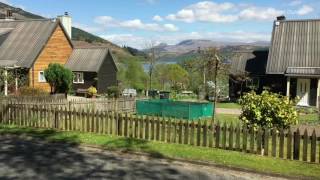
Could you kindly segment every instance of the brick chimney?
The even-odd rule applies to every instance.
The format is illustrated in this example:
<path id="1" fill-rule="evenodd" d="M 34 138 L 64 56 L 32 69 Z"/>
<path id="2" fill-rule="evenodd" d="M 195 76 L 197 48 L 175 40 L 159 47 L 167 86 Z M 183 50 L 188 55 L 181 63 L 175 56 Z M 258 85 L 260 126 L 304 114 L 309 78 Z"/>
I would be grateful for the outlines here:
<path id="1" fill-rule="evenodd" d="M 67 33 L 71 40 L 72 36 L 72 20 L 71 16 L 69 16 L 68 12 L 65 12 L 64 15 L 61 15 L 57 17 L 60 21 L 61 23 L 64 27 Z"/>

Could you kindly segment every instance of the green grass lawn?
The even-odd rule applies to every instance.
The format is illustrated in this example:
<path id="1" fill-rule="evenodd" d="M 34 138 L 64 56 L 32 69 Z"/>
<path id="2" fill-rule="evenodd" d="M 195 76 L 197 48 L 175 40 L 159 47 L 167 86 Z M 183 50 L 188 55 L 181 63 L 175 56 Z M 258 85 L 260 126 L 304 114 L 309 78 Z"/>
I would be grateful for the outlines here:
<path id="1" fill-rule="evenodd" d="M 212 148 L 196 147 L 187 145 L 173 144 L 168 144 L 159 142 L 139 140 L 104 135 L 100 135 L 88 133 L 70 132 L 61 132 L 50 130 L 27 128 L 19 128 L 15 126 L 4 126 L 0 126 L 0 134 L 7 134 L 24 135 L 36 137 L 51 141 L 70 142 L 80 144 L 97 145 L 109 149 L 119 149 L 129 151 L 145 152 L 157 157 L 181 158 L 191 160 L 199 160 L 208 161 L 223 165 L 254 170 L 260 172 L 276 173 L 290 176 L 305 177 L 310 177 L 320 179 L 319 173 L 320 171 L 320 165 L 296 161 L 284 160 L 268 157 L 246 154 L 240 152 L 230 151 Z"/>
<path id="2" fill-rule="evenodd" d="M 217 103 L 216 107 L 219 108 L 236 109 L 240 109 L 242 107 L 237 103 Z"/>
<path id="3" fill-rule="evenodd" d="M 320 125 L 320 121 L 317 113 L 312 113 L 314 114 L 300 114 L 299 117 L 299 122 L 297 123 L 304 125 Z M 234 125 L 238 123 L 241 123 L 239 119 L 238 120 L 239 115 L 223 114 L 218 114 L 216 115 L 217 121 L 218 119 L 220 123 L 233 123 Z"/>

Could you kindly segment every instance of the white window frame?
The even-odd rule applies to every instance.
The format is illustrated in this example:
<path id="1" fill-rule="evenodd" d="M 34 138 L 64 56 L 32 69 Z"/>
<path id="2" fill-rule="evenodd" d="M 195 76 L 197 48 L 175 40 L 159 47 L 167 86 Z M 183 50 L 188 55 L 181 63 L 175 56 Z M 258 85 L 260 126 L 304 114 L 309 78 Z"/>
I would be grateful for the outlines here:
<path id="1" fill-rule="evenodd" d="M 47 82 L 44 75 L 44 71 L 39 71 L 38 76 L 38 81 L 41 83 L 46 83 Z M 41 75 L 42 73 L 43 75 L 44 76 Z M 43 80 L 42 78 L 43 76 Z"/>
<path id="2" fill-rule="evenodd" d="M 74 72 L 74 76 L 73 81 L 74 84 L 84 84 L 84 73 L 82 72 Z"/>

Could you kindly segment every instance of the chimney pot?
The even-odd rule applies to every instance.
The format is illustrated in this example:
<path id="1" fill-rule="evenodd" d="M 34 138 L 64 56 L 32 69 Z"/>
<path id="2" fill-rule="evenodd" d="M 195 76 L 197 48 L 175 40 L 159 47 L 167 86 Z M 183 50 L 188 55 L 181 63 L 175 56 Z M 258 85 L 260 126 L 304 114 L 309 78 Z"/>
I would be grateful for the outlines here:
<path id="1" fill-rule="evenodd" d="M 64 15 L 67 16 L 69 15 L 68 12 L 65 12 Z"/>
<path id="2" fill-rule="evenodd" d="M 278 16 L 277 19 L 278 21 L 285 20 L 286 20 L 286 18 L 283 14 L 282 16 Z"/>

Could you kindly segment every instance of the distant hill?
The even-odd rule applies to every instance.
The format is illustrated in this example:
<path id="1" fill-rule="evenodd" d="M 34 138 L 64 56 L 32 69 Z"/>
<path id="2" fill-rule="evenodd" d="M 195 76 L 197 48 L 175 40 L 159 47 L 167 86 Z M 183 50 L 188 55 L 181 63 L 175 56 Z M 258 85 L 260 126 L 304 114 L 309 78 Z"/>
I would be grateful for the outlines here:
<path id="1" fill-rule="evenodd" d="M 155 47 L 156 51 L 160 56 L 159 61 L 166 62 L 179 62 L 190 59 L 193 59 L 199 56 L 198 49 L 206 49 L 211 47 L 215 47 L 219 49 L 223 56 L 227 58 L 232 56 L 232 53 L 236 51 L 248 50 L 257 49 L 265 49 L 269 47 L 269 42 L 262 42 L 264 41 L 258 42 L 249 43 L 229 42 L 218 42 L 210 40 L 197 40 L 191 39 L 189 40 L 185 40 L 180 42 L 175 45 L 168 45 L 164 43 L 159 44 Z M 149 52 L 148 48 L 147 50 L 144 52 Z"/>
<path id="2" fill-rule="evenodd" d="M 76 45 L 81 44 L 86 44 L 86 46 L 90 45 L 97 46 L 104 46 L 110 48 L 114 54 L 117 59 L 121 62 L 131 59 L 136 58 L 126 50 L 128 49 L 124 49 L 109 41 L 97 36 L 78 28 L 74 27 L 72 27 L 72 40 L 77 42 Z M 11 10 L 15 19 L 19 20 L 32 19 L 45 19 L 44 17 L 26 11 L 20 8 L 17 8 L 4 3 L 0 2 L 0 17 L 5 17 L 7 12 L 7 10 Z M 81 41 L 85 42 L 87 43 L 81 43 Z"/>
<path id="3" fill-rule="evenodd" d="M 261 41 L 257 42 L 250 43 L 232 42 L 221 42 L 209 40 L 199 39 L 188 39 L 190 40 L 185 40 L 175 45 L 169 45 L 162 43 L 155 47 L 159 53 L 174 53 L 178 55 L 188 53 L 188 52 L 197 50 L 200 46 L 201 49 L 205 49 L 211 47 L 223 48 L 228 47 L 230 48 L 235 47 L 235 49 L 250 49 L 264 47 L 268 47 L 270 43 Z"/>

